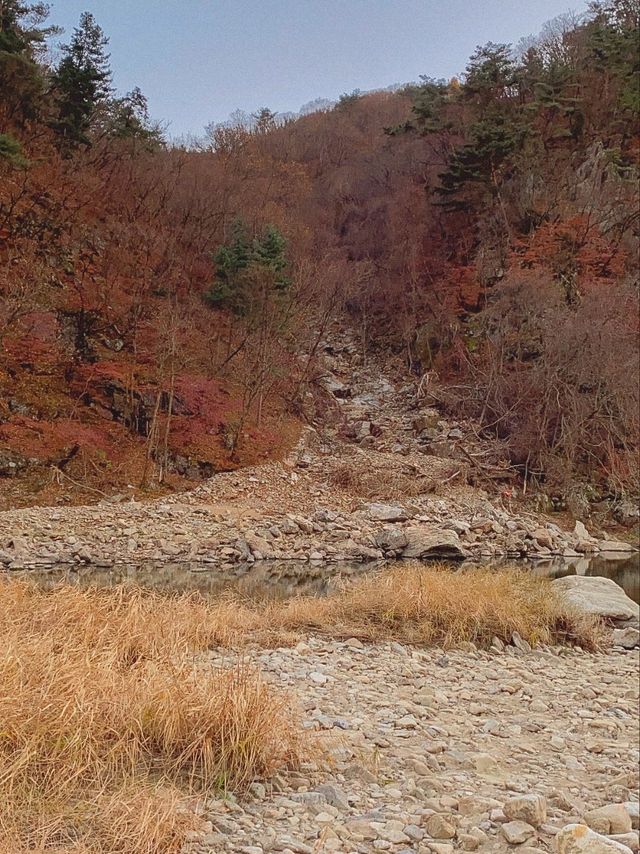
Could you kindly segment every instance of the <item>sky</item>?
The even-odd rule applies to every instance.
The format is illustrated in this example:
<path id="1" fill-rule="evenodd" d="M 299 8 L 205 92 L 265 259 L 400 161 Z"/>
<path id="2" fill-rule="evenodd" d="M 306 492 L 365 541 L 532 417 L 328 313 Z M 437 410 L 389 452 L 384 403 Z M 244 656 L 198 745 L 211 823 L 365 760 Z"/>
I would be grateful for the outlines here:
<path id="1" fill-rule="evenodd" d="M 57 40 L 65 42 L 83 11 L 91 11 L 108 36 L 114 84 L 121 93 L 139 86 L 148 99 L 151 116 L 167 125 L 168 136 L 201 135 L 206 124 L 226 120 L 237 108 L 250 114 L 265 105 L 276 112 L 297 112 L 302 105 L 319 97 L 333 99 L 354 89 L 367 90 L 417 80 L 420 75 L 448 78 L 461 74 L 474 47 L 487 41 L 517 43 L 520 38 L 538 32 L 544 22 L 571 9 L 582 11 L 587 3 L 568 0 L 51 0 L 50 22 L 63 26 L 66 33 Z"/>

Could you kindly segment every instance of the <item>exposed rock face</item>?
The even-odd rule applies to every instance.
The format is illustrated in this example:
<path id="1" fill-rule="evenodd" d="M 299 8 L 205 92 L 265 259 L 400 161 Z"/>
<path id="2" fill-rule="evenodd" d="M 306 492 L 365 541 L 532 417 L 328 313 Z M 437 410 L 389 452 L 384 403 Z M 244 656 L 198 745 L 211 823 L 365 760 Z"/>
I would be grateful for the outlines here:
<path id="1" fill-rule="evenodd" d="M 403 552 L 403 557 L 410 558 L 431 558 L 435 557 L 460 559 L 466 556 L 467 552 L 463 549 L 458 536 L 454 531 L 448 529 L 435 531 L 426 527 L 410 527 L 404 530 L 408 540 L 408 545 Z"/>
<path id="2" fill-rule="evenodd" d="M 634 546 L 624 542 L 613 540 L 603 540 L 598 543 L 598 547 L 601 552 L 632 552 L 636 551 Z"/>
<path id="3" fill-rule="evenodd" d="M 386 551 L 401 551 L 410 543 L 406 533 L 401 527 L 387 527 L 375 535 L 376 545 Z"/>
<path id="4" fill-rule="evenodd" d="M 596 576 L 568 576 L 552 581 L 553 587 L 564 596 L 565 600 L 580 610 L 603 618 L 609 621 L 617 621 L 638 620 L 640 616 L 640 607 L 629 598 L 620 586 L 610 579 Z"/>
<path id="5" fill-rule="evenodd" d="M 632 649 L 640 645 L 640 629 L 630 626 L 624 628 L 614 629 L 612 633 L 612 641 L 615 646 L 619 646 L 625 649 Z"/>

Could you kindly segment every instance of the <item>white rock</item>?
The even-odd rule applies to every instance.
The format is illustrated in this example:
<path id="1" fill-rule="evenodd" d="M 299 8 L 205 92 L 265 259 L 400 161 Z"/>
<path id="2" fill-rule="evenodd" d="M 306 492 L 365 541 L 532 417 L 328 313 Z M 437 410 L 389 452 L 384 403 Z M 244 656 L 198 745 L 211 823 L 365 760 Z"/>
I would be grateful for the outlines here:
<path id="1" fill-rule="evenodd" d="M 501 831 L 506 840 L 512 844 L 522 844 L 532 837 L 535 833 L 535 828 L 526 822 L 517 820 L 504 823 L 501 827 Z"/>
<path id="2" fill-rule="evenodd" d="M 630 848 L 595 832 L 583 824 L 569 824 L 560 830 L 555 839 L 556 851 L 560 854 L 633 854 Z"/>
<path id="3" fill-rule="evenodd" d="M 567 602 L 583 612 L 614 620 L 640 619 L 640 608 L 631 598 L 627 596 L 623 589 L 611 579 L 597 576 L 567 576 L 562 578 L 556 579 L 552 582 L 553 589 L 565 598 Z"/>
<path id="4" fill-rule="evenodd" d="M 632 830 L 632 823 L 631 818 L 624 805 L 620 803 L 603 806 L 586 812 L 583 817 L 585 823 L 593 830 L 600 833 L 607 834 L 626 833 Z"/>

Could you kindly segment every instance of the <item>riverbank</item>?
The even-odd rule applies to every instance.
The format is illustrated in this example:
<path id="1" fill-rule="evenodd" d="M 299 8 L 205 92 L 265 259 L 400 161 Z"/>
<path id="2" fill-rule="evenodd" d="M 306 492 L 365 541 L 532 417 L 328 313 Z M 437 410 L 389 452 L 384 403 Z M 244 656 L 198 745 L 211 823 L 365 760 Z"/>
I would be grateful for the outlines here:
<path id="1" fill-rule="evenodd" d="M 135 590 L 79 590 L 65 585 L 48 592 L 7 575 L 0 585 L 0 622 L 3 719 L 0 850 L 15 853 L 45 842 L 60 852 L 147 854 L 264 854 L 268 852 L 368 854 L 375 851 L 451 854 L 459 850 L 549 852 L 565 827 L 580 821 L 619 841 L 618 854 L 637 850 L 637 801 L 638 652 L 608 647 L 608 634 L 560 597 L 551 583 L 523 573 L 475 572 L 463 574 L 401 565 L 392 573 L 361 581 L 328 599 L 311 598 L 253 607 L 223 600 L 209 603 L 187 596 L 167 598 Z"/>
<path id="2" fill-rule="evenodd" d="M 0 565 L 13 569 L 60 564 L 95 564 L 99 566 L 155 560 L 179 559 L 213 563 L 222 569 L 263 560 L 330 561 L 369 561 L 387 558 L 542 557 L 560 556 L 570 558 L 601 553 L 633 553 L 634 547 L 596 531 L 594 536 L 581 522 L 568 531 L 541 514 L 515 511 L 475 487 L 450 487 L 443 496 L 434 493 L 372 501 L 334 485 L 318 459 L 316 468 L 310 468 L 308 446 L 299 449 L 306 466 L 300 469 L 293 460 L 217 476 L 191 493 L 146 503 L 127 501 L 78 507 L 21 509 L 0 513 Z M 364 472 L 381 466 L 380 453 L 361 451 L 356 457 Z M 388 470 L 379 473 L 389 484 L 398 461 L 390 455 Z"/>

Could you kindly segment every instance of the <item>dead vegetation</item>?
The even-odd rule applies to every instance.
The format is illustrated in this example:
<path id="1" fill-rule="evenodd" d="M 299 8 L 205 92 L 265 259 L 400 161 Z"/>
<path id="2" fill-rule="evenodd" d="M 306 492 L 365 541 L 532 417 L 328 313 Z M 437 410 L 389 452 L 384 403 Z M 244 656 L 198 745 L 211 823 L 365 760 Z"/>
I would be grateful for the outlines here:
<path id="1" fill-rule="evenodd" d="M 390 500 L 420 496 L 437 492 L 441 484 L 455 480 L 459 482 L 467 482 L 467 465 L 455 460 L 437 460 L 432 457 L 429 462 L 420 465 L 404 459 L 400 464 L 396 455 L 376 453 L 375 455 L 358 455 L 350 459 L 345 459 L 329 469 L 328 480 L 332 485 L 356 497 L 374 500 Z"/>
<path id="2" fill-rule="evenodd" d="M 0 721 L 0 849 L 12 852 L 42 850 L 85 852 L 179 852 L 186 830 L 198 826 L 191 808 L 195 792 L 236 788 L 297 758 L 301 745 L 296 722 L 285 697 L 274 693 L 251 667 L 217 670 L 190 661 L 188 651 L 203 648 L 209 636 L 200 632 L 200 618 L 206 623 L 207 609 L 188 600 L 169 600 L 125 591 L 80 591 L 62 586 L 45 593 L 27 584 L 11 582 L 0 585 Z"/>

